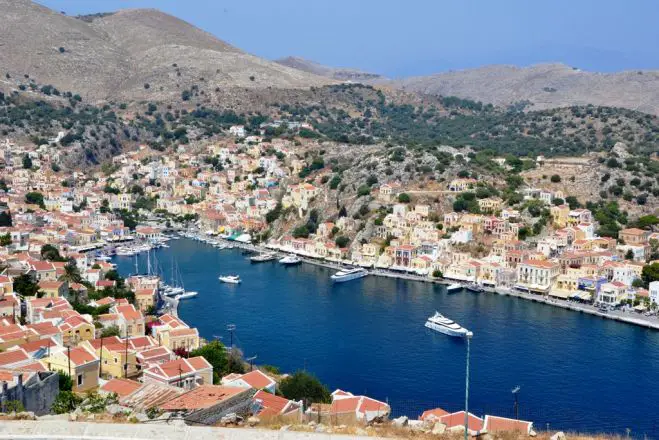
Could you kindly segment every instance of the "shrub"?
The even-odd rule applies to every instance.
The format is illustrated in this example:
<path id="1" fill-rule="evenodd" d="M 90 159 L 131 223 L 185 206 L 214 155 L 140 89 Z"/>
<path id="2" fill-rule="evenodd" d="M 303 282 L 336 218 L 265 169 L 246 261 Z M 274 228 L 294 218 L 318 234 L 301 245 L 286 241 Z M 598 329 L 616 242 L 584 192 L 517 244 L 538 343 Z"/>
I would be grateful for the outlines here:
<path id="1" fill-rule="evenodd" d="M 555 174 L 551 176 L 550 181 L 554 183 L 557 183 L 561 182 L 561 178 L 560 175 Z"/>
<path id="2" fill-rule="evenodd" d="M 410 203 L 411 200 L 409 195 L 406 193 L 400 193 L 398 197 L 398 201 L 401 203 Z"/>
<path id="3" fill-rule="evenodd" d="M 306 372 L 299 371 L 281 381 L 280 388 L 281 394 L 286 398 L 292 400 L 300 400 L 305 399 L 313 403 L 330 403 L 330 393 L 326 386 L 321 383 L 316 377 Z"/>

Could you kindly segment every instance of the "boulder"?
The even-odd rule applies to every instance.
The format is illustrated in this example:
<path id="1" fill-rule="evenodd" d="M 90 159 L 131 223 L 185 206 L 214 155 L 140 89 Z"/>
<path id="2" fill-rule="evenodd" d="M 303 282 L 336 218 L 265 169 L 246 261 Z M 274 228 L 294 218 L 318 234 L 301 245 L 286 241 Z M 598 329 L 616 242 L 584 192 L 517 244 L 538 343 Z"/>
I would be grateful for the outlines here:
<path id="1" fill-rule="evenodd" d="M 133 415 L 133 416 L 138 422 L 142 423 L 146 422 L 150 420 L 147 414 L 143 412 L 135 412 Z"/>
<path id="2" fill-rule="evenodd" d="M 280 431 L 288 431 L 290 429 L 291 425 L 285 425 L 280 428 Z"/>
<path id="3" fill-rule="evenodd" d="M 107 406 L 106 407 L 106 412 L 111 415 L 115 415 L 121 413 L 127 412 L 131 411 L 127 408 L 118 404 L 111 404 Z"/>
<path id="4" fill-rule="evenodd" d="M 251 427 L 253 427 L 259 424 L 260 423 L 260 419 L 259 418 L 255 416 L 252 416 L 247 419 L 247 424 Z"/>
<path id="5" fill-rule="evenodd" d="M 440 435 L 445 433 L 446 429 L 446 425 L 440 422 L 436 422 L 433 427 L 431 433 L 435 435 Z"/>
<path id="6" fill-rule="evenodd" d="M 566 436 L 564 432 L 560 431 L 558 432 L 557 432 L 549 438 L 551 439 L 549 440 L 566 440 Z"/>
<path id="7" fill-rule="evenodd" d="M 365 430 L 361 428 L 357 428 L 355 431 L 355 434 L 359 436 L 367 436 L 368 434 L 369 433 Z"/>
<path id="8" fill-rule="evenodd" d="M 428 427 L 424 421 L 416 420 L 408 420 L 408 427 L 413 431 L 419 432 L 423 432 L 427 430 Z"/>
<path id="9" fill-rule="evenodd" d="M 223 416 L 220 420 L 220 424 L 222 425 L 226 425 L 236 423 L 238 419 L 238 417 L 236 413 L 230 413 Z"/>
<path id="10" fill-rule="evenodd" d="M 319 433 L 323 433 L 327 431 L 327 427 L 321 423 L 322 424 L 319 424 L 315 427 L 314 432 Z"/>
<path id="11" fill-rule="evenodd" d="M 401 416 L 392 420 L 392 424 L 397 427 L 402 427 L 407 426 L 408 422 L 408 417 L 406 416 Z"/>

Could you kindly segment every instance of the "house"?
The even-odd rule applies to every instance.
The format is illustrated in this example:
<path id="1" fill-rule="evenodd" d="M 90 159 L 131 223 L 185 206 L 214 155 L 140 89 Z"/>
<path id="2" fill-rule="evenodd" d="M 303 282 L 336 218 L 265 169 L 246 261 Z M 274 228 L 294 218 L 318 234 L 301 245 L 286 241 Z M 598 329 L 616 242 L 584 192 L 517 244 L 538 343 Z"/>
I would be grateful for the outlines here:
<path id="1" fill-rule="evenodd" d="M 119 305 L 115 305 L 111 310 L 118 315 L 119 321 L 119 326 L 123 337 L 130 337 L 143 336 L 145 333 L 145 319 L 141 312 L 136 309 L 134 305 L 130 304 L 123 304 Z"/>
<path id="2" fill-rule="evenodd" d="M 140 312 L 146 312 L 152 308 L 155 304 L 156 290 L 155 288 L 144 288 L 135 290 L 135 300 L 137 307 Z"/>
<path id="3" fill-rule="evenodd" d="M 138 364 L 135 351 L 128 348 L 127 341 L 123 341 L 116 335 L 111 337 L 99 338 L 84 342 L 80 345 L 87 348 L 98 356 L 100 364 L 99 371 L 100 376 L 104 378 L 129 377 L 137 376 L 139 372 Z"/>
<path id="4" fill-rule="evenodd" d="M 100 394 L 116 394 L 119 399 L 126 397 L 130 395 L 142 387 L 142 384 L 136 381 L 130 379 L 120 378 L 113 378 L 101 386 L 99 390 Z"/>
<path id="5" fill-rule="evenodd" d="M 608 283 L 602 284 L 599 290 L 596 300 L 596 304 L 604 306 L 614 307 L 620 304 L 626 297 L 627 286 L 623 283 L 618 281 L 614 281 Z"/>
<path id="6" fill-rule="evenodd" d="M 52 298 L 57 298 L 64 297 L 68 296 L 69 291 L 68 287 L 68 283 L 63 281 L 59 281 L 41 280 L 38 284 L 40 292 L 43 292 L 45 297 Z"/>
<path id="7" fill-rule="evenodd" d="M 93 390 L 98 387 L 99 379 L 99 359 L 93 351 L 83 346 L 76 346 L 78 347 L 68 348 L 61 347 L 57 350 L 51 350 L 51 355 L 42 360 L 50 371 L 60 371 L 67 374 L 72 378 L 73 384 L 73 391 L 78 392 L 83 392 Z"/>
<path id="8" fill-rule="evenodd" d="M 559 264 L 553 261 L 541 260 L 534 260 L 528 259 L 521 262 L 517 265 L 517 281 L 516 288 L 530 292 L 547 293 L 554 282 L 559 273 Z"/>
<path id="9" fill-rule="evenodd" d="M 258 390 L 253 398 L 252 413 L 261 418 L 275 418 L 282 419 L 288 422 L 297 422 L 301 419 L 303 408 L 303 402 L 290 400 L 283 397 L 272 394 L 262 390 Z"/>
<path id="10" fill-rule="evenodd" d="M 650 283 L 649 284 L 649 297 L 651 302 L 655 304 L 659 303 L 659 281 L 654 281 Z"/>
<path id="11" fill-rule="evenodd" d="M 329 412 L 330 417 L 333 423 L 338 424 L 346 424 L 358 422 L 368 422 L 376 418 L 383 417 L 387 417 L 391 412 L 391 408 L 387 403 L 379 401 L 363 395 L 357 396 L 345 391 L 337 389 L 332 394 L 332 401 Z"/>
<path id="12" fill-rule="evenodd" d="M 213 369 L 210 363 L 200 356 L 187 359 L 183 358 L 150 367 L 144 371 L 143 378 L 144 383 L 154 382 L 178 387 L 187 389 L 191 389 L 203 384 L 212 384 L 213 380 Z"/>
<path id="13" fill-rule="evenodd" d="M 259 390 L 264 390 L 273 394 L 276 392 L 276 381 L 261 371 L 259 370 L 254 370 L 245 374 L 231 374 L 223 377 L 221 381 L 223 385 L 247 388 L 253 388 Z"/>
<path id="14" fill-rule="evenodd" d="M 76 312 L 73 312 L 58 325 L 58 328 L 62 334 L 63 341 L 64 345 L 75 344 L 79 342 L 93 339 L 95 335 L 95 326 Z"/>
<path id="15" fill-rule="evenodd" d="M 437 421 L 445 425 L 448 431 L 464 431 L 465 421 L 465 411 L 458 411 L 458 412 L 447 414 L 440 417 Z M 468 433 L 473 436 L 476 435 L 483 430 L 484 424 L 484 420 L 471 413 L 468 413 L 467 423 Z"/>
<path id="16" fill-rule="evenodd" d="M 633 245 L 637 246 L 646 244 L 648 243 L 651 232 L 636 228 L 628 228 L 620 231 L 618 235 L 619 239 L 623 241 L 627 245 Z"/>

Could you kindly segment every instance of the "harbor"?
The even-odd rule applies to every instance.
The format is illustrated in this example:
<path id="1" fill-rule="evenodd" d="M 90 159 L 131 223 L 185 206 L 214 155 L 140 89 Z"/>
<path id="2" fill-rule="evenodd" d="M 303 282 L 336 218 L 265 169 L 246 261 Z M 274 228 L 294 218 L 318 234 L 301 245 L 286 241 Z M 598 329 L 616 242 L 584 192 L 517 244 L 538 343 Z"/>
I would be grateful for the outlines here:
<path id="1" fill-rule="evenodd" d="M 332 283 L 330 278 L 342 265 L 319 262 L 286 267 L 275 260 L 253 264 L 249 258 L 262 248 L 234 243 L 234 249 L 222 249 L 194 240 L 172 240 L 169 247 L 152 251 L 164 265 L 174 257 L 179 264 L 186 288 L 200 292 L 197 297 L 177 303 L 179 316 L 208 339 L 222 338 L 228 343 L 227 325 L 235 324 L 234 341 L 247 357 L 258 356 L 258 363 L 275 365 L 287 373 L 306 368 L 331 387 L 340 386 L 365 392 L 391 404 L 395 412 L 409 414 L 426 407 L 458 408 L 463 396 L 464 343 L 424 327 L 424 323 L 436 310 L 474 332 L 472 344 L 473 380 L 473 407 L 476 412 L 512 415 L 510 389 L 519 384 L 522 388 L 520 417 L 566 429 L 623 432 L 627 424 L 653 429 L 638 414 L 653 404 L 653 398 L 659 391 L 652 375 L 638 374 L 638 359 L 649 372 L 659 368 L 659 333 L 637 325 L 623 325 L 610 319 L 602 319 L 594 313 L 580 312 L 522 296 L 464 291 L 449 295 L 444 284 L 394 276 L 370 276 L 344 283 Z M 121 274 L 133 271 L 133 257 L 115 257 Z M 220 274 L 239 274 L 243 283 L 234 285 L 218 281 Z M 138 255 L 141 268 L 146 264 L 146 253 Z"/>

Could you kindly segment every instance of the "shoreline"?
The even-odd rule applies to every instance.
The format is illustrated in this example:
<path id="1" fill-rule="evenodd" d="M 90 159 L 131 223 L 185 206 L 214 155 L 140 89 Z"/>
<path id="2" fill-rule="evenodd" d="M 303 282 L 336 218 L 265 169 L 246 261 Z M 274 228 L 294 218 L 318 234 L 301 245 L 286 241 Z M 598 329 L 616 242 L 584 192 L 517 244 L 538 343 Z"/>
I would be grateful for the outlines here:
<path id="1" fill-rule="evenodd" d="M 635 316 L 630 313 L 617 310 L 604 313 L 593 306 L 589 305 L 515 291 L 510 289 L 486 287 L 482 286 L 484 292 L 504 296 L 515 297 L 521 299 L 576 312 L 583 313 L 609 320 L 659 331 L 659 317 L 651 319 L 642 315 Z M 448 279 L 435 279 L 425 276 L 415 275 L 407 273 L 398 273 L 381 269 L 370 269 L 369 275 L 435 284 L 446 285 L 451 283 Z M 258 252 L 275 252 L 279 255 L 293 253 L 261 246 L 222 239 L 214 236 L 214 239 L 230 244 L 237 248 Z M 336 270 L 344 268 L 341 264 L 298 255 L 304 263 Z"/>

